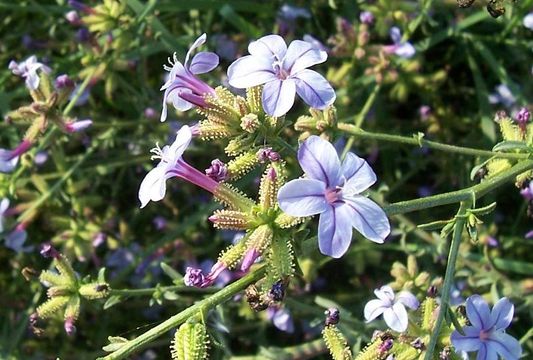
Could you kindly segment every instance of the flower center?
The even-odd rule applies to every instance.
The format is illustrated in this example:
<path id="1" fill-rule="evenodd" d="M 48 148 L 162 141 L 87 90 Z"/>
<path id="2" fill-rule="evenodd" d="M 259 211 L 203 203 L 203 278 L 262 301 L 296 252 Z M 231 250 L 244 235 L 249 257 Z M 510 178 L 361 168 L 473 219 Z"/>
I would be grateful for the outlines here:
<path id="1" fill-rule="evenodd" d="M 289 74 L 282 66 L 282 62 L 278 60 L 273 63 L 273 68 L 275 72 L 277 77 L 281 80 L 284 80 L 288 78 Z"/>
<path id="2" fill-rule="evenodd" d="M 325 193 L 325 197 L 326 201 L 330 204 L 332 204 L 339 200 L 340 200 L 340 191 L 343 190 L 339 187 L 335 187 L 337 188 L 332 188 L 326 189 Z"/>
<path id="3" fill-rule="evenodd" d="M 490 338 L 491 332 L 492 331 L 489 331 L 481 330 L 479 336 L 480 340 L 484 341 Z"/>

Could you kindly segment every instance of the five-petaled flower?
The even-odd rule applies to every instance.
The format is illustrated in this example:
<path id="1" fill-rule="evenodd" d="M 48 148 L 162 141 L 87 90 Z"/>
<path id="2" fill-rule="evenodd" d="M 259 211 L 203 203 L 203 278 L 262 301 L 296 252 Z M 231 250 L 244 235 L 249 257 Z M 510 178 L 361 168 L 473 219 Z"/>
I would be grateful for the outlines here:
<path id="1" fill-rule="evenodd" d="M 209 52 L 200 52 L 195 55 L 189 63 L 190 57 L 193 51 L 200 46 L 205 43 L 207 37 L 204 33 L 192 44 L 186 55 L 184 64 L 178 61 L 175 52 L 173 57 L 173 61 L 169 60 L 170 66 L 164 65 L 164 69 L 169 72 L 167 80 L 160 90 L 164 90 L 163 107 L 160 121 L 165 122 L 167 115 L 167 102 L 171 102 L 175 108 L 181 111 L 189 110 L 193 105 L 203 107 L 207 106 L 204 97 L 207 94 L 215 96 L 214 89 L 194 75 L 206 73 L 216 68 L 219 62 L 219 57 L 215 53 Z"/>
<path id="2" fill-rule="evenodd" d="M 7 67 L 12 71 L 12 73 L 25 79 L 26 85 L 30 90 L 35 90 L 39 87 L 40 79 L 37 70 L 41 69 L 40 70 L 48 74 L 51 70 L 49 67 L 37 61 L 37 57 L 33 55 L 28 58 L 22 62 L 18 63 L 12 60 Z"/>
<path id="3" fill-rule="evenodd" d="M 263 107 L 269 115 L 278 117 L 287 113 L 293 105 L 296 92 L 312 108 L 323 109 L 332 104 L 336 97 L 335 92 L 326 79 L 321 75 L 314 71 L 307 69 L 308 67 L 325 62 L 327 58 L 327 53 L 304 41 L 298 40 L 291 42 L 288 48 L 283 38 L 277 35 L 269 35 L 249 44 L 248 49 L 250 54 L 237 60 L 228 67 L 228 83 L 235 88 L 248 88 L 264 84 L 262 98 Z"/>
<path id="4" fill-rule="evenodd" d="M 289 215 L 301 217 L 320 214 L 318 239 L 320 250 L 323 254 L 337 258 L 341 257 L 347 250 L 351 242 L 353 226 L 369 240 L 382 244 L 390 232 L 390 224 L 384 211 L 375 203 L 366 197 L 359 194 L 369 188 L 376 180 L 376 175 L 367 162 L 349 151 L 342 165 L 333 145 L 317 136 L 310 136 L 300 147 L 298 153 L 298 160 L 307 178 L 293 180 L 281 187 L 278 193 L 278 200 L 280 208 Z"/>
<path id="5" fill-rule="evenodd" d="M 182 155 L 188 146 L 192 138 L 192 133 L 191 128 L 185 125 L 177 132 L 176 138 L 172 145 L 165 145 L 162 149 L 158 146 L 150 151 L 154 154 L 151 159 L 160 159 L 159 164 L 147 174 L 141 183 L 138 196 L 141 203 L 141 208 L 145 207 L 149 201 L 159 201 L 165 196 L 166 190 L 166 180 L 173 177 L 180 177 L 213 193 L 220 184 L 191 166 L 182 159 Z"/>
<path id="6" fill-rule="evenodd" d="M 393 45 L 389 45 L 384 48 L 387 53 L 393 53 L 400 57 L 408 59 L 415 55 L 416 51 L 413 45 L 409 42 L 402 42 L 402 37 L 401 30 L 397 27 L 392 27 L 389 32 L 391 38 L 394 44 Z"/>
<path id="7" fill-rule="evenodd" d="M 499 354 L 504 360 L 515 360 L 520 358 L 522 352 L 520 344 L 515 338 L 505 333 L 505 329 L 509 326 L 513 318 L 514 310 L 513 304 L 506 298 L 502 298 L 496 303 L 491 311 L 485 300 L 480 295 L 473 295 L 466 300 L 466 313 L 471 325 L 463 327 L 465 335 L 461 335 L 457 330 L 452 333 L 451 337 L 451 341 L 456 350 L 467 352 L 477 351 L 477 360 L 497 360 Z"/>
<path id="8" fill-rule="evenodd" d="M 389 286 L 383 286 L 379 289 L 376 289 L 374 292 L 378 299 L 371 300 L 366 305 L 364 309 L 364 315 L 367 322 L 370 322 L 382 314 L 387 325 L 393 330 L 399 332 L 404 332 L 408 326 L 408 316 L 405 308 L 406 306 L 412 309 L 417 309 L 419 305 L 419 302 L 414 295 L 407 291 L 403 291 L 395 295 L 391 287 Z"/>

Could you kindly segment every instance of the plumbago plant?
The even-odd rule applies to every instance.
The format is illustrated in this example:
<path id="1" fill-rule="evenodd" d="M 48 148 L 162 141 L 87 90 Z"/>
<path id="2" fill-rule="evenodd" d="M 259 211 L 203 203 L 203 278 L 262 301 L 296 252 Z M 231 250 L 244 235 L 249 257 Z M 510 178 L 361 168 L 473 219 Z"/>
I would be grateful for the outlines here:
<path id="1" fill-rule="evenodd" d="M 502 84 L 480 104 L 499 103 L 508 108 L 480 121 L 486 147 L 463 147 L 455 135 L 465 129 L 446 120 L 455 114 L 438 99 L 416 111 L 425 130 L 413 136 L 400 136 L 393 125 L 389 133 L 371 132 L 371 112 L 381 112 L 380 93 L 389 88 L 388 103 L 403 103 L 414 91 L 432 99 L 447 75 L 445 69 L 424 71 L 419 53 L 452 35 L 445 31 L 416 44 L 411 38 L 424 19 L 430 18 L 431 1 L 422 2 L 417 17 L 407 16 L 411 3 L 378 1 L 365 4 L 353 23 L 338 17 L 335 32 L 325 44 L 309 34 L 295 40 L 298 26 L 312 16 L 309 9 L 285 4 L 276 13 L 276 34 L 262 35 L 229 5 L 220 7 L 221 16 L 247 27 L 254 34 L 242 56 L 227 56 L 232 43 L 222 36 L 190 35 L 176 42 L 153 13 L 159 2 L 105 1 L 93 7 L 79 1 L 68 1 L 67 25 L 76 29 L 81 69 L 75 77 L 61 74 L 61 66 L 34 56 L 8 62 L 7 70 L 25 85 L 23 103 L 5 114 L 13 147 L 0 149 L 0 232 L 7 250 L 20 254 L 37 252 L 42 261 L 19 269 L 35 294 L 26 315 L 12 316 L 23 325 L 12 331 L 17 342 L 28 327 L 39 344 L 66 336 L 72 342 L 83 338 L 92 352 L 65 351 L 62 357 L 101 359 L 154 358 L 147 348 L 167 347 L 158 353 L 174 359 L 304 359 L 311 358 L 400 360 L 465 359 L 491 360 L 528 358 L 532 349 L 527 314 L 531 300 L 531 278 L 523 280 L 506 272 L 531 276 L 529 262 L 499 259 L 518 241 L 497 234 L 502 207 L 492 196 L 503 188 L 525 198 L 519 213 L 531 217 L 533 202 L 533 124 L 526 100 L 515 98 L 517 86 Z M 160 74 L 157 97 L 162 112 L 147 107 L 140 121 L 95 119 L 104 113 L 81 107 L 101 82 L 106 103 L 91 105 L 108 106 L 124 116 L 130 113 L 120 89 L 132 94 L 146 83 L 131 85 L 123 77 L 142 60 L 129 58 L 140 47 L 141 57 L 161 52 L 161 48 L 144 45 L 144 36 L 172 48 L 189 41 L 188 51 L 172 53 Z M 464 29 L 505 13 L 504 1 L 490 1 L 485 12 L 459 22 L 457 33 L 478 89 L 484 88 L 480 67 L 472 58 L 473 49 L 487 58 L 489 68 L 498 63 L 489 50 Z M 449 182 L 454 191 L 435 194 L 433 189 L 421 188 L 411 200 L 409 182 L 424 166 L 435 167 L 427 177 L 456 168 L 450 162 L 457 154 L 470 171 L 469 182 Z M 414 149 L 407 157 L 419 164 L 412 172 L 385 171 L 397 162 L 376 163 L 376 154 L 392 144 L 398 157 L 406 146 Z M 51 157 L 57 172 L 41 177 L 39 156 Z M 264 329 L 267 322 L 286 334 L 296 334 L 297 344 Z M 125 202 L 114 200 L 125 182 L 133 182 L 136 194 L 124 191 Z M 27 243 L 32 222 L 42 226 L 44 234 Z M 125 164 L 136 166 L 120 172 L 109 182 L 98 180 Z M 349 95 L 360 87 L 369 88 L 356 106 Z M 152 212 L 157 214 L 150 229 L 138 218 Z M 379 145 L 366 152 L 353 145 L 370 140 Z M 390 277 L 368 271 L 369 264 L 390 270 Z M 146 250 L 125 241 L 145 236 Z M 91 119 L 70 116 L 76 106 Z M 13 352 L 12 346 L 1 341 L 0 354 Z M 98 152 L 98 161 L 82 167 L 83 162 Z M 408 253 L 407 259 L 385 255 L 393 252 Z M 473 5 L 474 1 L 457 1 L 461 8 Z M 220 85 L 209 81 L 222 71 Z M 119 330 L 106 328 L 115 317 Z M 33 351 L 34 358 L 56 352 Z M 416 222 L 407 217 L 414 212 L 422 214 Z M 184 217 L 175 228 L 170 217 Z M 221 41 L 215 52 L 204 50 Z M 517 24 L 507 27 L 501 41 Z M 21 138 L 12 129 L 26 131 Z M 50 188 L 47 180 L 60 179 Z M 430 22 L 444 21 L 436 14 Z M 224 245 L 214 239 L 229 238 Z M 505 70 L 497 73 L 508 80 Z M 104 258 L 104 247 L 112 253 Z M 182 202 L 173 201 L 178 193 Z"/>
<path id="2" fill-rule="evenodd" d="M 239 96 L 223 86 L 212 88 L 198 76 L 217 68 L 220 58 L 213 52 L 195 51 L 207 41 L 204 33 L 193 43 L 182 63 L 175 54 L 164 68 L 169 73 L 161 89 L 164 93 L 161 122 L 168 118 L 168 103 L 182 111 L 194 109 L 202 119 L 197 123 L 181 126 L 169 144 L 152 148 L 152 160 L 159 162 L 140 182 L 138 196 L 141 208 L 155 206 L 166 197 L 167 181 L 185 180 L 209 192 L 220 205 L 207 220 L 217 229 L 242 231 L 244 235 L 223 251 L 210 269 L 188 266 L 183 278 L 176 277 L 176 284 L 203 289 L 213 286 L 228 269 L 237 280 L 135 338 L 110 336 L 104 359 L 126 358 L 170 330 L 176 329 L 171 347 L 172 357 L 177 359 L 208 358 L 212 338 L 209 319 L 216 307 L 243 291 L 250 308 L 257 312 L 270 308 L 282 314 L 285 297 L 290 295 L 294 279 L 302 274 L 303 245 L 317 247 L 324 256 L 340 259 L 348 250 L 355 234 L 372 242 L 377 250 L 390 235 L 395 215 L 459 202 L 457 214 L 451 219 L 420 225 L 420 229 L 441 229 L 441 239 L 451 238 L 444 278 L 433 278 L 427 273 L 419 273 L 415 258 L 410 258 L 407 267 L 400 264 L 394 267 L 395 282 L 375 290 L 376 299 L 368 301 L 364 310 L 365 321 L 372 321 L 382 315 L 390 330 L 376 332 L 367 347 L 358 353 L 353 352 L 339 325 L 341 316 L 335 307 L 326 311 L 323 339 L 333 359 L 459 359 L 469 352 L 477 352 L 477 359 L 519 359 L 522 353 L 521 344 L 504 331 L 513 320 L 513 306 L 506 297 L 498 301 L 491 312 L 482 296 L 473 295 L 466 302 L 466 314 L 457 313 L 450 300 L 455 280 L 455 266 L 460 246 L 469 237 L 476 242 L 479 218 L 491 212 L 496 205 L 476 206 L 484 195 L 509 182 L 515 182 L 519 188 L 533 177 L 533 161 L 529 159 L 533 138 L 528 109 L 521 109 L 514 120 L 501 113 L 496 116 L 504 139 L 491 151 L 457 147 L 417 138 L 365 133 L 356 126 L 336 120 L 334 104 L 335 92 L 326 79 L 309 67 L 326 61 L 327 53 L 308 42 L 295 40 L 288 45 L 279 35 L 268 35 L 250 43 L 247 55 L 237 60 L 228 67 L 228 84 L 247 91 Z M 440 150 L 491 157 L 473 170 L 478 175 L 483 168 L 480 184 L 457 191 L 389 204 L 367 192 L 379 179 L 367 161 L 350 151 L 340 156 L 328 137 L 308 134 L 325 131 L 325 127 L 356 136 L 376 137 Z M 113 289 L 100 273 L 98 280 L 78 279 L 66 257 L 47 244 L 41 254 L 53 258 L 57 272 L 43 271 L 39 278 L 48 288 L 49 300 L 39 306 L 30 319 L 34 328 L 42 320 L 62 313 L 66 332 L 72 335 L 83 301 L 109 297 L 108 301 L 116 301 L 129 292 Z M 215 140 L 225 144 L 225 153 L 231 160 L 225 163 L 216 158 L 204 173 L 185 160 L 192 142 Z M 307 128 L 296 150 L 291 146 L 283 130 L 290 125 L 290 113 L 297 94 L 310 108 L 310 115 L 296 119 L 297 128 Z M 238 181 L 258 166 L 262 173 L 253 198 L 238 188 Z M 35 72 L 43 66 L 30 59 L 16 71 L 26 65 L 26 82 L 32 86 L 39 82 Z M 15 149 L 5 160 L 4 171 L 13 168 L 18 153 Z M 301 232 L 312 224 L 314 214 L 318 216 L 318 230 Z"/>

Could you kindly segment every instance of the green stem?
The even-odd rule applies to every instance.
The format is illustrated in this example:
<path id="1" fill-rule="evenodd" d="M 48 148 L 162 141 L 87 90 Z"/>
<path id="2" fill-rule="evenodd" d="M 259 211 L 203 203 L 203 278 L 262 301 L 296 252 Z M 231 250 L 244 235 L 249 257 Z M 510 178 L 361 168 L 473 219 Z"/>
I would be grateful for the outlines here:
<path id="1" fill-rule="evenodd" d="M 168 291 L 172 291 L 180 293 L 202 293 L 206 294 L 211 293 L 218 289 L 212 288 L 206 288 L 204 289 L 181 285 L 176 285 L 174 286 L 170 286 L 158 287 L 139 289 L 111 289 L 109 293 L 110 296 L 122 296 L 126 297 L 139 296 L 152 296 L 154 292 L 159 291 L 164 292 Z"/>
<path id="2" fill-rule="evenodd" d="M 371 93 L 367 99 L 363 107 L 359 113 L 355 117 L 355 128 L 358 129 L 360 128 L 363 122 L 374 103 L 376 99 L 381 87 L 379 83 L 375 83 L 374 87 Z M 347 153 L 351 148 L 354 142 L 355 138 L 356 137 L 352 136 L 348 139 L 341 156 L 343 160 Z"/>
<path id="3" fill-rule="evenodd" d="M 237 293 L 243 290 L 249 285 L 257 281 L 262 278 L 265 272 L 265 268 L 261 267 L 252 271 L 251 273 L 222 289 L 208 298 L 203 300 L 173 316 L 134 339 L 129 341 L 116 351 L 98 360 L 112 360 L 123 359 L 165 333 L 176 327 L 190 318 L 197 315 L 200 310 L 213 308 L 229 299 Z"/>
<path id="4" fill-rule="evenodd" d="M 458 146 L 445 144 L 428 140 L 422 138 L 410 137 L 380 133 L 367 132 L 358 128 L 353 125 L 345 123 L 339 123 L 338 128 L 339 130 L 363 139 L 372 139 L 380 141 L 394 142 L 417 146 L 421 147 L 424 146 L 431 149 L 448 152 L 487 158 L 495 156 L 499 158 L 516 159 L 525 159 L 530 158 L 530 154 L 516 153 L 506 153 Z"/>
<path id="5" fill-rule="evenodd" d="M 516 176 L 533 169 L 533 160 L 520 161 L 518 164 L 496 176 L 471 187 L 456 191 L 436 195 L 417 199 L 399 202 L 390 204 L 383 207 L 385 211 L 388 215 L 394 215 L 445 205 L 471 200 L 475 201 L 490 192 L 504 184 L 515 179 Z"/>
<path id="6" fill-rule="evenodd" d="M 445 274 L 444 283 L 441 295 L 441 302 L 437 319 L 433 333 L 425 355 L 425 360 L 431 360 L 438 340 L 439 335 L 449 303 L 450 294 L 453 283 L 456 263 L 462 238 L 463 231 L 466 221 L 466 211 L 471 207 L 472 202 L 468 200 L 461 202 L 456 218 L 450 250 Z"/>

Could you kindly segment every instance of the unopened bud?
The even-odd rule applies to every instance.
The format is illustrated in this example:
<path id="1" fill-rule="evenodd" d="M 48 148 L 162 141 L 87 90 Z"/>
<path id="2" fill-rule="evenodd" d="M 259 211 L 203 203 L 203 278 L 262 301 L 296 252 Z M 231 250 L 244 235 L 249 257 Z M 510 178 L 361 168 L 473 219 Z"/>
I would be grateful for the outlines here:
<path id="1" fill-rule="evenodd" d="M 340 318 L 340 313 L 338 309 L 336 308 L 330 308 L 325 311 L 326 318 L 325 321 L 325 325 L 327 326 L 331 325 L 335 325 L 339 322 Z"/>

